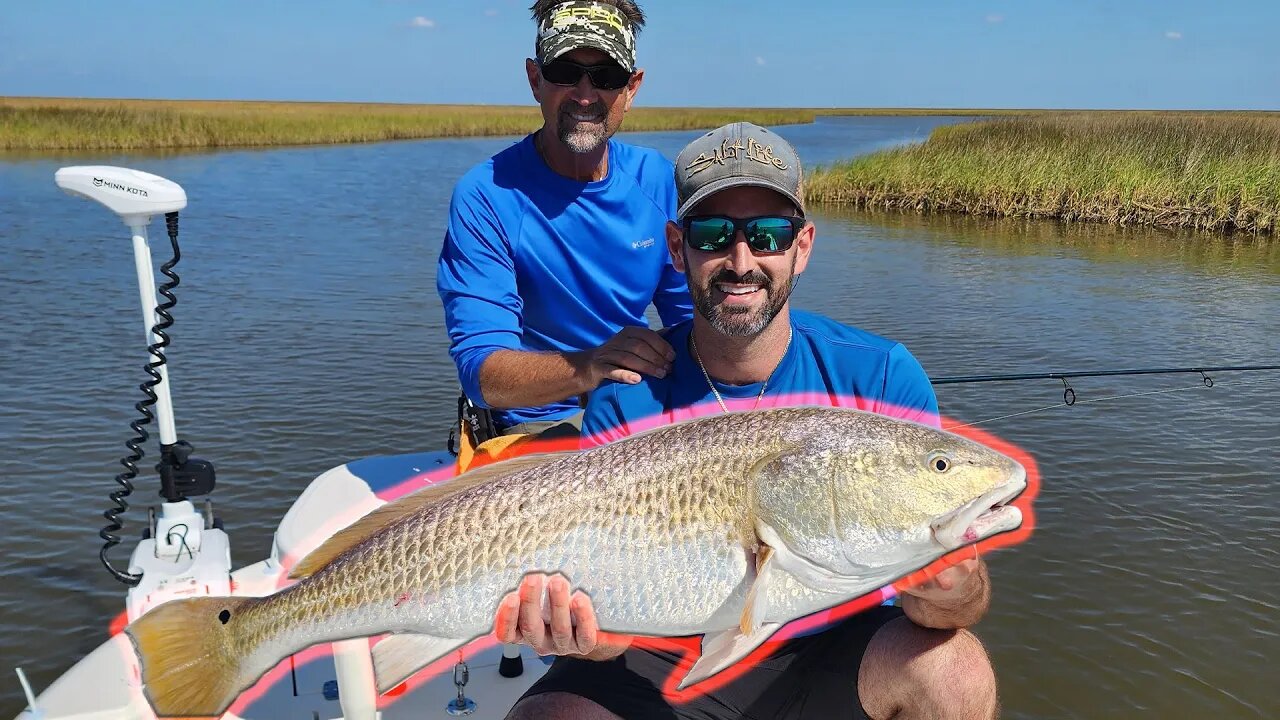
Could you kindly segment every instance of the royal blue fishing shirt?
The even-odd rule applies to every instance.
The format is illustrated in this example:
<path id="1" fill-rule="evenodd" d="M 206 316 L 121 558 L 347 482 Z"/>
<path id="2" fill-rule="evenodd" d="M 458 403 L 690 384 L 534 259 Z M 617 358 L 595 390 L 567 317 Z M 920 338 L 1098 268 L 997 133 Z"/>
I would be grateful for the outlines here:
<path id="1" fill-rule="evenodd" d="M 732 385 L 714 383 L 729 411 L 746 411 L 762 408 L 808 405 L 850 407 L 941 427 L 934 389 L 921 365 L 902 344 L 812 313 L 791 310 L 792 342 L 760 396 L 763 383 Z M 583 420 L 581 444 L 586 449 L 659 426 L 723 412 L 689 347 L 690 321 L 674 326 L 666 336 L 676 354 L 671 370 L 663 379 L 646 376 L 636 385 L 608 381 L 590 395 Z M 775 639 L 811 634 L 831 624 L 830 611 L 823 611 L 790 623 L 775 635 Z M 880 591 L 887 605 L 896 594 L 890 586 Z"/>
<path id="2" fill-rule="evenodd" d="M 578 182 L 553 172 L 540 157 L 530 135 L 468 172 L 455 187 L 451 200 L 448 226 L 438 265 L 437 288 L 444 306 L 450 349 L 464 393 L 475 403 L 486 407 L 479 385 L 479 369 L 488 356 L 499 349 L 531 351 L 578 351 L 600 346 L 624 326 L 649 326 L 644 312 L 653 303 L 664 327 L 691 318 L 692 306 L 683 274 L 673 269 L 665 243 L 665 223 L 675 217 L 676 199 L 673 164 L 656 151 L 609 140 L 607 177 L 595 182 Z M 494 411 L 498 425 L 561 419 L 579 411 L 576 397 L 545 406 Z"/>

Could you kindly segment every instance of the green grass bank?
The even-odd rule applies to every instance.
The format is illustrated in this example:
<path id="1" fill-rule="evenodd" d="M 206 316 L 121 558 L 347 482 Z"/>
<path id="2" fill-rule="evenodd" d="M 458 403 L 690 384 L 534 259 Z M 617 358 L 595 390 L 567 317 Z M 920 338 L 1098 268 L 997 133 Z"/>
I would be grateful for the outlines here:
<path id="1" fill-rule="evenodd" d="M 298 102 L 136 100 L 0 97 L 0 150 L 120 150 L 329 144 L 424 138 L 522 134 L 538 128 L 541 118 L 535 106 L 424 105 Z M 676 108 L 636 107 L 628 115 L 623 129 L 634 131 L 712 128 L 741 119 L 765 125 L 811 122 L 819 114 L 850 115 L 901 115 L 986 114 L 1006 111 L 870 108 L 832 109 L 777 108 Z"/>
<path id="2" fill-rule="evenodd" d="M 1280 113 L 1104 112 L 1071 112 L 1004 118 L 939 128 L 922 144 L 875 153 L 814 171 L 805 186 L 809 199 L 817 202 L 920 211 L 956 211 L 975 215 L 1058 219 L 1274 234 L 1280 209 Z"/>

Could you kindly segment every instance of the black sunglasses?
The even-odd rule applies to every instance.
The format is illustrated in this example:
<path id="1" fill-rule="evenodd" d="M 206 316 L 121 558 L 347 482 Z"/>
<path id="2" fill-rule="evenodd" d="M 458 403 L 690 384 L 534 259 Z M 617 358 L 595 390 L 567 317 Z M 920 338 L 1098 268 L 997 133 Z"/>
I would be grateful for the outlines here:
<path id="1" fill-rule="evenodd" d="M 574 86 L 580 81 L 583 75 L 587 74 L 593 87 L 603 90 L 617 90 L 626 86 L 633 74 L 615 63 L 587 66 L 567 60 L 558 59 L 540 65 L 542 76 L 549 82 L 562 86 Z"/>
<path id="2" fill-rule="evenodd" d="M 805 223 L 805 218 L 792 216 L 770 215 L 747 218 L 735 218 L 717 215 L 687 216 L 683 222 L 684 237 L 690 247 L 705 252 L 719 252 L 733 245 L 738 230 L 742 231 L 751 250 L 758 253 L 783 253 L 791 247 L 798 233 Z"/>

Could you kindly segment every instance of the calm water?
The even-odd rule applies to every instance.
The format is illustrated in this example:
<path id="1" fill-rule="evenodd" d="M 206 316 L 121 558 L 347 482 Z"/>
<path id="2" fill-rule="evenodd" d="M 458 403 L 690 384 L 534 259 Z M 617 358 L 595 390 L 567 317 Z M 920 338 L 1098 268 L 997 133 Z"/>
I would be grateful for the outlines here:
<path id="1" fill-rule="evenodd" d="M 23 705 L 11 666 L 22 664 L 40 689 L 104 639 L 107 622 L 123 608 L 121 589 L 99 566 L 97 532 L 132 417 L 143 356 L 130 244 L 123 227 L 99 206 L 59 194 L 51 176 L 63 164 L 111 163 L 153 171 L 183 184 L 192 203 L 182 216 L 183 260 L 170 369 L 179 433 L 219 467 L 216 503 L 232 534 L 237 565 L 263 557 L 276 522 L 312 477 L 350 458 L 441 447 L 453 417 L 455 384 L 433 281 L 450 186 L 464 170 L 511 142 L 502 138 L 178 155 L 0 159 L 0 475 L 6 486 L 0 559 L 0 717 L 12 717 Z M 1037 531 L 1028 542 L 989 556 L 996 590 L 992 614 L 977 628 L 994 658 L 1007 718 L 1280 717 L 1274 662 L 1280 655 L 1280 399 L 1280 374 L 1221 374 L 1215 388 L 1137 396 L 997 420 L 982 426 L 1031 451 L 1043 472 Z M 932 375 L 1176 364 L 1278 362 L 1280 352 L 1280 244 L 1160 232 L 833 211 L 817 213 L 818 257 L 795 291 L 797 304 L 906 342 Z M 824 163 L 923 135 L 946 118 L 863 118 L 778 128 L 808 163 Z M 939 388 L 943 412 L 966 422 L 995 418 L 1060 402 L 1061 386 L 1050 383 Z M 1198 377 L 1077 381 L 1080 401 L 1195 385 Z M 633 134 L 630 139 L 673 156 L 695 133 Z M 134 538 L 144 513 L 136 511 L 125 535 Z"/>

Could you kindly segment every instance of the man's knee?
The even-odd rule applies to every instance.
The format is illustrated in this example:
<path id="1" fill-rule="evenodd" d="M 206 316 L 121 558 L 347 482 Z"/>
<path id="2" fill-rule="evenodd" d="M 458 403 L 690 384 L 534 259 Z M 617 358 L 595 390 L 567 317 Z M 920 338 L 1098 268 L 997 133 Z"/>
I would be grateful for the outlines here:
<path id="1" fill-rule="evenodd" d="M 615 715 L 591 700 L 565 692 L 546 692 L 524 698 L 517 702 L 506 716 L 506 720 L 622 720 Z"/>
<path id="2" fill-rule="evenodd" d="M 967 630 L 947 631 L 922 628 L 902 617 L 887 624 L 874 635 L 865 653 L 859 673 L 859 694 L 865 710 L 873 718 L 954 718 L 958 720 L 990 720 L 998 715 L 997 689 L 993 668 L 980 640 Z"/>

